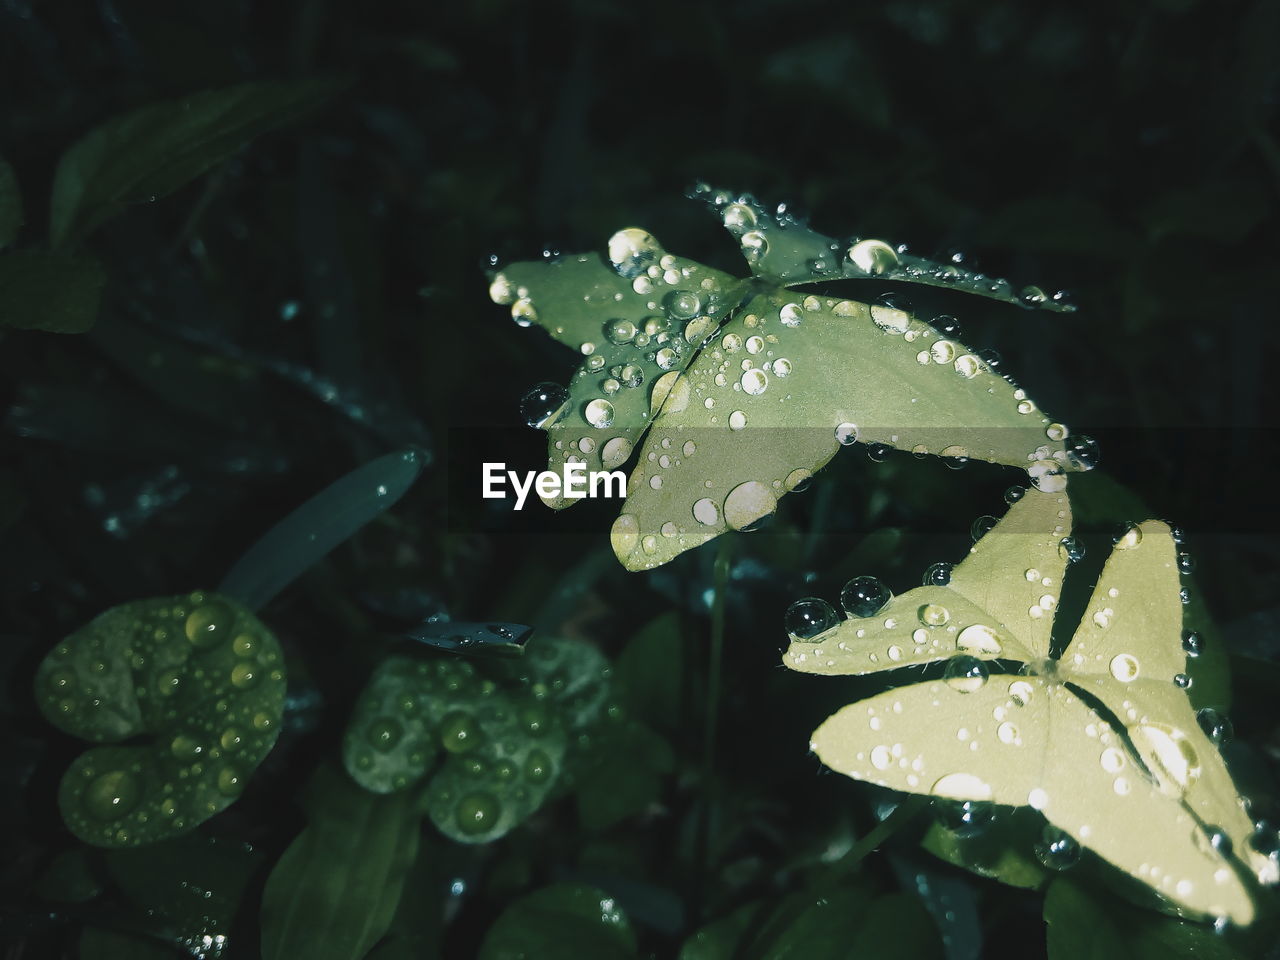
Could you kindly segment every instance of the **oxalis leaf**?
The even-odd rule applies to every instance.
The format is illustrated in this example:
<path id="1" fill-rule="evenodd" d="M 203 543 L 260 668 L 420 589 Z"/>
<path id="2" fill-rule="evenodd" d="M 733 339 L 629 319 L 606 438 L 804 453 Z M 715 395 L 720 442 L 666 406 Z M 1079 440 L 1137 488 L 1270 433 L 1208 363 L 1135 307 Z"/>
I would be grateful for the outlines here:
<path id="1" fill-rule="evenodd" d="M 76 736 L 105 744 L 145 736 L 146 744 L 96 747 L 76 758 L 63 777 L 58 800 L 67 826 L 84 841 L 103 847 L 137 846 L 185 833 L 233 803 L 277 738 L 286 688 L 280 645 L 266 627 L 234 600 L 211 593 L 198 593 L 132 602 L 110 609 L 64 640 L 40 663 L 34 682 L 36 700 L 51 723 Z"/>
<path id="2" fill-rule="evenodd" d="M 584 729 L 597 718 L 607 691 L 604 681 L 606 661 L 594 647 L 579 641 L 542 637 L 533 642 L 525 658 L 505 676 L 485 677 L 468 661 L 448 659 L 418 660 L 405 657 L 389 657 L 377 669 L 357 702 L 344 742 L 344 763 L 354 781 L 376 793 L 397 792 L 428 778 L 422 803 L 438 830 L 460 843 L 483 843 L 499 838 L 521 823 L 541 806 L 565 770 L 570 732 Z M 443 751 L 444 761 L 435 769 L 431 765 Z"/>
<path id="3" fill-rule="evenodd" d="M 1025 305 L 1068 308 L 1032 287 L 1016 296 L 1008 283 L 907 256 L 880 240 L 857 241 L 845 249 L 786 214 L 768 215 L 754 200 L 707 189 L 704 197 L 740 241 L 756 277 L 742 281 L 666 252 L 651 234 L 639 228 L 622 229 L 608 241 L 608 257 L 581 255 L 550 263 L 513 263 L 494 276 L 489 293 L 522 325 L 537 324 L 587 357 L 566 389 L 544 382 L 525 398 L 523 410 L 527 423 L 548 429 L 552 470 L 576 463 L 585 474 L 626 464 L 652 422 L 638 465 L 627 482 L 628 498 L 610 537 L 618 558 L 630 570 L 653 568 L 729 529 L 744 529 L 773 512 L 781 496 L 798 489 L 845 444 L 862 441 L 946 456 L 975 458 L 1022 467 L 1045 489 L 1063 489 L 1065 471 L 1092 466 L 1091 441 L 1068 450 L 1067 428 L 1042 415 L 1030 398 L 961 343 L 892 304 L 789 294 L 784 287 L 819 280 L 877 277 L 944 286 Z M 558 508 L 574 502 L 561 491 L 546 501 Z"/>
<path id="4" fill-rule="evenodd" d="M 794 638 L 783 660 L 792 669 L 819 674 L 863 674 L 947 660 L 944 679 L 904 686 L 842 708 L 814 732 L 811 747 L 826 766 L 856 778 L 908 792 L 1038 809 L 1050 823 L 1194 916 L 1224 916 L 1244 925 L 1256 914 L 1245 877 L 1273 883 L 1280 874 L 1269 835 L 1255 831 L 1215 744 L 1202 728 L 1187 696 L 1175 543 L 1166 524 L 1154 520 L 1130 527 L 1108 559 L 1072 641 L 1060 658 L 1049 655 L 1052 616 L 1072 552 L 1070 507 L 1065 495 L 1029 490 L 956 568 L 945 586 L 924 586 L 895 598 L 864 583 L 851 582 L 844 599 L 852 617 L 840 623 L 820 601 L 806 600 L 789 618 Z M 1025 664 L 1018 675 L 991 674 L 989 662 L 996 658 Z"/>
<path id="5" fill-rule="evenodd" d="M 142 108 L 107 121 L 68 149 L 59 162 L 52 188 L 50 240 L 55 248 L 70 246 L 127 205 L 152 200 L 167 195 L 236 152 L 252 138 L 296 118 L 319 105 L 338 87 L 333 81 L 302 80 L 245 84 L 203 92 Z"/>

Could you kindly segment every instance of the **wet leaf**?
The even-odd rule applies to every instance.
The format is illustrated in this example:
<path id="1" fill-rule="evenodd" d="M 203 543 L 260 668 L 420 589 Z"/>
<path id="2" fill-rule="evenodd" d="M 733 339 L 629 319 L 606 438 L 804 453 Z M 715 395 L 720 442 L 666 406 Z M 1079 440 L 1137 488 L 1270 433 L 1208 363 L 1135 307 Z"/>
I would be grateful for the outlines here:
<path id="1" fill-rule="evenodd" d="M 965 836 L 936 821 L 930 826 L 922 840 L 922 846 L 939 858 L 977 874 L 1011 886 L 1038 890 L 1045 882 L 1047 871 L 1034 856 L 1034 845 L 1041 835 L 1044 820 L 1029 809 L 1006 810 L 997 807 L 993 822 L 975 836 Z"/>
<path id="2" fill-rule="evenodd" d="M 65 639 L 39 664 L 34 683 L 36 700 L 49 721 L 69 733 L 98 743 L 144 740 L 126 745 L 95 747 L 77 757 L 62 778 L 58 801 L 67 826 L 84 841 L 106 847 L 136 846 L 183 834 L 232 804 L 277 739 L 285 692 L 282 654 L 274 635 L 247 610 L 228 597 L 199 592 L 188 595 L 131 602 L 110 609 Z"/>
<path id="3" fill-rule="evenodd" d="M 94 258 L 21 250 L 0 254 L 0 325 L 21 329 L 60 333 L 82 333 L 94 325 L 106 276 L 101 264 Z"/>
<path id="4" fill-rule="evenodd" d="M 614 670 L 614 679 L 620 698 L 632 715 L 659 729 L 670 732 L 680 724 L 683 663 L 679 615 L 673 611 L 658 616 L 636 632 L 617 659 Z"/>
<path id="5" fill-rule="evenodd" d="M 1062 489 L 1064 470 L 1089 468 L 1067 453 L 1065 428 L 1039 413 L 1034 403 L 975 354 L 895 305 L 789 294 L 782 287 L 821 280 L 878 278 L 937 285 L 1028 306 L 1068 311 L 1067 303 L 1032 286 L 1016 293 L 1009 283 L 908 255 L 880 240 L 859 241 L 847 248 L 812 230 L 782 208 L 770 214 L 751 198 L 700 186 L 695 192 L 738 238 L 755 277 L 743 282 L 665 252 L 653 235 L 634 227 L 617 232 L 608 242 L 608 261 L 590 253 L 544 264 L 518 262 L 494 274 L 489 294 L 522 325 L 538 324 L 587 356 L 568 389 L 540 383 L 522 404 L 527 423 L 549 430 L 550 466 L 579 472 L 570 482 L 583 493 L 597 488 L 588 475 L 625 464 L 651 422 L 644 450 L 625 487 L 629 498 L 611 532 L 613 550 L 629 570 L 650 569 L 730 529 L 744 529 L 771 513 L 780 497 L 803 486 L 845 444 L 857 440 L 947 456 L 982 459 L 1023 467 L 1046 488 Z M 543 497 L 557 509 L 573 501 L 558 487 Z"/>
<path id="6" fill-rule="evenodd" d="M 675 763 L 673 751 L 667 741 L 637 721 L 610 721 L 595 733 L 591 758 L 586 759 L 577 798 L 580 821 L 585 829 L 592 831 L 602 830 L 643 811 L 660 798 L 664 776 L 673 770 Z"/>
<path id="7" fill-rule="evenodd" d="M 0 250 L 11 244 L 24 220 L 20 190 L 13 168 L 0 156 Z"/>
<path id="8" fill-rule="evenodd" d="M 1152 520 L 1130 528 L 1107 561 L 1070 645 L 1059 659 L 1050 657 L 1050 625 L 1068 563 L 1071 512 L 1065 496 L 1029 490 L 955 569 L 946 587 L 919 587 L 807 639 L 793 641 L 783 661 L 794 669 L 818 674 L 862 674 L 945 659 L 944 679 L 898 687 L 834 713 L 813 735 L 812 747 L 824 764 L 847 775 L 891 788 L 953 799 L 1035 807 L 1058 829 L 1186 910 L 1199 915 L 1225 915 L 1241 925 L 1251 921 L 1256 907 L 1235 869 L 1246 869 L 1265 882 L 1276 879 L 1277 863 L 1249 845 L 1253 828 L 1215 744 L 1205 733 L 1180 679 L 1186 663 L 1174 541 L 1166 524 Z M 1020 675 L 992 674 L 992 658 L 1024 662 Z"/>
<path id="9" fill-rule="evenodd" d="M 251 609 L 259 609 L 302 574 L 363 526 L 396 503 L 416 480 L 426 463 L 426 456 L 422 451 L 407 449 L 380 457 L 353 470 L 302 504 L 273 527 L 241 557 L 223 579 L 220 591 L 238 599 Z"/>
<path id="10" fill-rule="evenodd" d="M 814 296 L 797 297 L 778 290 L 752 298 L 703 350 L 670 392 L 628 484 L 628 498 L 610 536 L 616 553 L 628 570 L 649 569 L 730 529 L 744 530 L 775 511 L 778 499 L 804 486 L 847 443 L 858 441 L 926 453 L 965 457 L 1024 467 L 1040 465 L 1057 484 L 1065 481 L 1058 474 L 1070 467 L 1063 439 L 1066 430 L 1035 409 L 1018 387 L 994 372 L 967 348 L 896 307 Z"/>
<path id="11" fill-rule="evenodd" d="M 190 955 L 143 937 L 128 933 L 97 927 L 86 927 L 80 936 L 78 960 L 176 960 Z"/>
<path id="12" fill-rule="evenodd" d="M 564 883 L 538 890 L 516 901 L 500 915 L 488 932 L 479 952 L 479 960 L 524 960 L 535 957 L 539 960 L 626 960 L 637 956 L 635 936 L 628 921 L 611 897 L 599 890 L 582 884 Z"/>
<path id="13" fill-rule="evenodd" d="M 566 392 L 552 384 L 524 402 L 525 418 L 548 432 L 549 469 L 559 472 L 566 463 L 581 463 L 586 472 L 614 470 L 626 462 L 674 382 L 704 340 L 736 304 L 741 285 L 734 278 L 688 260 L 667 254 L 650 234 L 634 228 L 620 231 L 609 242 L 609 252 L 621 266 L 614 270 L 599 255 L 582 255 L 548 263 L 526 262 L 510 264 L 494 277 L 490 293 L 495 302 L 510 306 L 516 322 L 541 326 L 558 340 L 585 355 Z M 542 498 L 557 510 L 577 501 L 558 495 Z"/>
<path id="14" fill-rule="evenodd" d="M 760 915 L 770 909 L 770 905 L 762 901 L 756 901 L 742 906 L 726 916 L 711 922 L 688 938 L 683 944 L 678 960 L 733 960 L 738 954 L 740 945 Z"/>
<path id="15" fill-rule="evenodd" d="M 420 832 L 419 819 L 408 793 L 379 796 L 357 787 L 340 771 L 322 766 L 309 786 L 305 803 L 308 824 L 280 858 L 266 883 L 261 910 L 263 960 L 289 960 L 302 956 L 318 960 L 360 960 L 386 932 L 397 908 L 406 876 L 417 855 Z"/>
<path id="16" fill-rule="evenodd" d="M 296 119 L 323 103 L 337 88 L 331 81 L 304 80 L 246 84 L 193 94 L 180 99 L 148 106 L 106 121 L 68 149 L 59 162 L 53 183 L 51 207 L 51 241 L 56 249 L 74 246 L 96 227 L 131 204 L 148 202 L 167 195 L 227 158 L 258 135 Z"/>
<path id="17" fill-rule="evenodd" d="M 510 658 L 523 656 L 525 644 L 533 631 L 532 627 L 511 623 L 473 623 L 443 620 L 433 618 L 401 634 L 406 638 L 437 649 L 468 656 Z"/>
<path id="18" fill-rule="evenodd" d="M 1161 960 L 1168 957 L 1193 957 L 1205 960 L 1233 960 L 1254 954 L 1240 952 L 1231 941 L 1214 933 L 1213 927 L 1137 909 L 1111 897 L 1099 897 L 1063 876 L 1050 885 L 1045 901 L 1044 916 L 1047 927 L 1047 946 L 1049 960 L 1065 960 L 1084 957 L 1099 960 Z"/>

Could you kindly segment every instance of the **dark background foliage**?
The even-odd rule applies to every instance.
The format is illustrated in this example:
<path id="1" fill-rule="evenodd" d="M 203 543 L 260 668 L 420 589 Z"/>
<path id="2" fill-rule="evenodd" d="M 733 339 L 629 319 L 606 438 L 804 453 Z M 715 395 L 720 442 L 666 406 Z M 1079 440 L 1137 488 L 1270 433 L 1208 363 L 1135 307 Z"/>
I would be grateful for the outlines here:
<path id="1" fill-rule="evenodd" d="M 586 3 L 168 3 L 145 0 L 45 4 L 0 0 L 0 154 L 15 168 L 27 214 L 17 245 L 35 250 L 48 240 L 46 205 L 58 156 L 102 120 L 137 106 L 250 79 L 337 77 L 344 85 L 308 119 L 263 137 L 170 197 L 128 208 L 87 241 L 108 276 L 97 324 L 81 337 L 0 328 L 0 404 L 5 412 L 0 483 L 0 655 L 5 673 L 3 781 L 21 788 L 4 800 L 6 930 L 21 956 L 72 955 L 80 926 L 146 911 L 117 884 L 77 909 L 50 908 L 30 889 L 69 842 L 52 803 L 60 770 L 81 747 L 40 720 L 28 687 L 35 664 L 55 641 L 112 604 L 214 584 L 243 549 L 286 511 L 360 462 L 405 443 L 430 449 L 433 464 L 388 520 L 371 526 L 262 612 L 290 651 L 291 729 L 243 801 L 205 828 L 275 858 L 299 827 L 294 787 L 335 743 L 391 610 L 529 622 L 556 581 L 594 551 L 601 559 L 562 630 L 592 638 L 610 655 L 664 609 L 680 611 L 682 678 L 670 739 L 678 764 L 622 824 L 592 831 L 567 799 L 494 848 L 423 847 L 435 870 L 414 891 L 449 956 L 470 956 L 506 900 L 552 879 L 579 879 L 633 891 L 642 945 L 662 955 L 700 924 L 747 900 L 793 890 L 838 828 L 860 833 L 873 823 L 866 790 L 822 773 L 806 752 L 807 732 L 852 690 L 776 670 L 786 604 L 809 592 L 833 599 L 847 576 L 871 572 L 906 590 L 932 560 L 960 558 L 974 517 L 999 513 L 1016 472 L 977 463 L 960 472 L 895 453 L 881 464 L 848 450 L 763 532 L 734 542 L 712 856 L 696 850 L 712 546 L 650 575 L 624 574 L 602 548 L 614 507 L 585 503 L 562 515 L 479 509 L 475 459 L 538 468 L 543 436 L 518 428 L 517 401 L 536 380 L 567 380 L 575 359 L 536 330 L 520 330 L 485 295 L 490 262 L 598 249 L 619 226 L 643 225 L 679 254 L 743 273 L 732 239 L 682 193 L 695 178 L 804 209 L 824 232 L 884 237 L 926 255 L 961 254 L 991 274 L 1072 291 L 1079 313 L 1042 315 L 938 292 L 907 292 L 920 309 L 959 315 L 968 343 L 994 349 L 1042 408 L 1101 441 L 1103 470 L 1186 530 L 1199 592 L 1232 654 L 1276 661 L 1280 558 L 1274 486 L 1275 267 L 1280 160 L 1275 124 L 1280 7 L 1273 3 L 1024 4 L 1007 0 L 895 0 L 877 5 L 751 0 L 731 5 Z M 1273 684 L 1236 675 L 1236 745 L 1264 791 L 1280 754 Z M 1044 942 L 1038 897 L 967 878 L 985 928 Z M 256 891 L 236 914 L 233 957 L 256 955 Z M 887 862 L 871 860 L 875 890 L 898 888 Z"/>

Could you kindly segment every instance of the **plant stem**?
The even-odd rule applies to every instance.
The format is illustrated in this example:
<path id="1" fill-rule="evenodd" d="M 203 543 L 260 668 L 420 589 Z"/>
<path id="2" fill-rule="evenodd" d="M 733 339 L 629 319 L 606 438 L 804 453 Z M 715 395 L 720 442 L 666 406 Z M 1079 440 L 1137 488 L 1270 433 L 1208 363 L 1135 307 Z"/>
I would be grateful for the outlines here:
<path id="1" fill-rule="evenodd" d="M 697 865 L 698 890 L 700 903 L 705 902 L 702 892 L 709 867 L 712 842 L 712 826 L 717 795 L 715 783 L 715 768 L 728 582 L 731 563 L 731 536 L 721 536 L 719 540 L 713 571 L 713 597 L 711 615 L 711 627 L 704 718 L 702 761 L 700 817 L 698 826 Z"/>
<path id="2" fill-rule="evenodd" d="M 909 794 L 891 813 L 855 842 L 846 854 L 830 867 L 825 879 L 828 883 L 837 880 L 852 870 L 867 856 L 877 849 L 902 827 L 930 805 L 932 798 L 926 795 Z"/>

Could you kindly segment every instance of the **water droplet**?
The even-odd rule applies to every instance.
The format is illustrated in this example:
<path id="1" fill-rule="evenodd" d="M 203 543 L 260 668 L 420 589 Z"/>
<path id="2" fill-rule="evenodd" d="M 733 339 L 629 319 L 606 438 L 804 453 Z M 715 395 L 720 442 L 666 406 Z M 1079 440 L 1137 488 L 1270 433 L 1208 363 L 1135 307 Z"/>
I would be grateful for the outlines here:
<path id="1" fill-rule="evenodd" d="M 944 679 L 949 687 L 962 693 L 977 692 L 986 682 L 989 675 L 989 669 L 984 662 L 972 656 L 958 655 L 949 660 L 944 671 Z"/>
<path id="2" fill-rule="evenodd" d="M 885 584 L 876 577 L 863 575 L 853 578 L 847 582 L 841 591 L 840 604 L 848 616 L 856 618 L 868 618 L 876 615 L 892 600 L 893 594 Z"/>
<path id="3" fill-rule="evenodd" d="M 497 798 L 491 794 L 483 792 L 469 794 L 460 799 L 455 813 L 456 823 L 462 833 L 472 835 L 484 833 L 492 829 L 501 815 L 501 807 Z"/>
<path id="4" fill-rule="evenodd" d="M 367 740 L 373 747 L 381 752 L 388 752 L 399 743 L 403 733 L 403 729 L 400 723 L 391 717 L 381 717 L 374 720 L 369 726 L 366 736 Z"/>
<path id="5" fill-rule="evenodd" d="M 884 461 L 888 456 L 892 449 L 889 445 L 882 443 L 872 443 L 867 446 L 866 451 L 867 458 L 873 462 L 879 463 Z"/>
<path id="6" fill-rule="evenodd" d="M 260 676 L 256 666 L 250 663 L 241 662 L 236 664 L 232 669 L 230 675 L 230 682 L 239 689 L 249 689 L 257 684 Z"/>
<path id="7" fill-rule="evenodd" d="M 759 368 L 752 368 L 743 373 L 740 381 L 743 391 L 751 395 L 759 395 L 765 392 L 768 386 L 769 379 L 767 374 Z"/>
<path id="8" fill-rule="evenodd" d="M 685 290 L 674 290 L 667 294 L 663 301 L 664 308 L 670 317 L 677 320 L 689 320 L 700 314 L 702 307 L 702 301 L 696 292 Z"/>
<path id="9" fill-rule="evenodd" d="M 1203 638 L 1199 633 L 1189 630 L 1184 630 L 1182 637 L 1182 648 L 1189 658 L 1195 658 L 1199 656 L 1203 649 Z"/>
<path id="10" fill-rule="evenodd" d="M 954 361 L 956 354 L 956 346 L 953 342 L 945 340 L 937 340 L 930 348 L 928 352 L 930 358 L 935 362 L 941 364 L 946 364 Z"/>
<path id="11" fill-rule="evenodd" d="M 1061 557 L 1069 563 L 1075 563 L 1082 559 L 1085 555 L 1085 546 L 1079 539 L 1073 536 L 1068 536 L 1061 539 L 1059 542 L 1058 550 Z"/>
<path id="12" fill-rule="evenodd" d="M 716 525 L 719 521 L 719 510 L 716 504 L 710 498 L 702 498 L 693 503 L 692 514 L 698 523 L 709 526 Z"/>
<path id="13" fill-rule="evenodd" d="M 974 801 L 939 800 L 934 804 L 938 820 L 942 826 L 959 838 L 967 839 L 979 836 L 986 832 L 995 821 L 995 809 L 993 805 Z"/>
<path id="14" fill-rule="evenodd" d="M 1109 666 L 1112 676 L 1119 681 L 1127 683 L 1137 678 L 1140 671 L 1139 661 L 1132 654 L 1122 653 L 1114 656 L 1110 662 Z"/>
<path id="15" fill-rule="evenodd" d="M 662 252 L 661 246 L 655 238 L 646 231 L 636 228 L 629 228 L 618 231 L 608 241 L 608 255 L 613 268 L 621 277 L 629 279 L 637 277 L 646 271 L 648 267 L 658 259 Z"/>
<path id="16" fill-rule="evenodd" d="M 1046 428 L 1046 436 L 1049 440 L 1058 441 L 1065 439 L 1068 435 L 1069 431 L 1067 427 L 1060 423 L 1051 423 Z"/>
<path id="17" fill-rule="evenodd" d="M 832 606 L 823 599 L 810 597 L 798 600 L 792 603 L 787 610 L 784 619 L 785 630 L 792 639 L 800 641 L 811 641 L 835 627 L 839 622 L 839 618 Z"/>
<path id="18" fill-rule="evenodd" d="M 1034 845 L 1035 855 L 1042 865 L 1056 871 L 1063 871 L 1075 865 L 1081 857 L 1081 847 L 1069 834 L 1051 825 L 1046 825 L 1042 831 L 1041 837 Z"/>
<path id="19" fill-rule="evenodd" d="M 1100 452 L 1097 442 L 1092 438 L 1085 435 L 1077 435 L 1071 439 L 1066 451 L 1069 462 L 1078 470 L 1086 471 L 1094 469 L 1098 465 L 1100 458 Z"/>
<path id="20" fill-rule="evenodd" d="M 889 244 L 877 239 L 866 239 L 853 244 L 847 249 L 847 257 L 860 271 L 866 274 L 879 275 L 897 266 L 899 261 L 897 253 Z"/>
<path id="21" fill-rule="evenodd" d="M 1210 825 L 1205 828 L 1205 832 L 1211 847 L 1223 857 L 1228 858 L 1232 855 L 1233 847 L 1230 837 L 1220 826 Z"/>
<path id="22" fill-rule="evenodd" d="M 1188 675 L 1184 673 L 1177 673 L 1173 679 L 1175 684 L 1182 689 L 1189 689 L 1192 684 L 1192 678 Z"/>
<path id="23" fill-rule="evenodd" d="M 1067 479 L 1060 464 L 1051 460 L 1039 460 L 1034 462 L 1027 467 L 1027 473 L 1033 484 L 1042 492 L 1051 493 L 1060 492 L 1066 489 Z"/>
<path id="24" fill-rule="evenodd" d="M 186 735 L 179 735 L 174 737 L 170 744 L 170 751 L 174 758 L 182 762 L 187 763 L 195 760 L 203 754 L 204 748 L 200 741 Z"/>
<path id="25" fill-rule="evenodd" d="M 975 543 L 981 539 L 997 525 L 998 519 L 989 515 L 984 515 L 974 520 L 970 528 L 970 534 L 972 539 Z"/>
<path id="26" fill-rule="evenodd" d="M 1122 550 L 1131 549 L 1138 546 L 1142 541 L 1142 532 L 1140 527 L 1135 523 L 1131 523 L 1126 526 L 1124 532 L 1114 538 L 1113 541 L 1117 550 Z"/>
<path id="27" fill-rule="evenodd" d="M 1265 821 L 1259 821 L 1255 826 L 1247 841 L 1248 846 L 1254 851 L 1262 856 L 1274 861 L 1280 861 L 1280 833 L 1269 823 Z"/>
<path id="28" fill-rule="evenodd" d="M 128 771 L 117 770 L 105 773 L 99 776 L 88 786 L 83 795 L 84 806 L 89 816 L 99 820 L 110 820 L 122 817 L 132 811 L 136 806 L 140 797 L 139 785 L 136 777 Z"/>
<path id="29" fill-rule="evenodd" d="M 775 376 L 779 378 L 785 378 L 791 374 L 793 369 L 792 362 L 786 358 L 779 358 L 773 361 L 771 368 Z"/>
<path id="30" fill-rule="evenodd" d="M 950 620 L 950 611 L 944 606 L 937 604 L 926 604 L 919 608 L 918 615 L 920 622 L 927 627 L 945 626 Z"/>
<path id="31" fill-rule="evenodd" d="M 217 790 L 223 795 L 229 797 L 238 796 L 243 788 L 243 782 L 241 776 L 233 767 L 223 767 L 219 772 L 216 779 Z"/>
<path id="32" fill-rule="evenodd" d="M 802 492 L 808 488 L 812 480 L 813 476 L 809 470 L 802 468 L 797 468 L 788 474 L 783 483 L 784 488 L 789 492 Z"/>
<path id="33" fill-rule="evenodd" d="M 859 432 L 858 428 L 855 424 L 848 422 L 844 422 L 835 427 L 835 435 L 838 442 L 842 445 L 847 446 L 851 445 L 857 441 Z"/>
<path id="34" fill-rule="evenodd" d="M 671 347 L 665 347 L 657 351 L 654 358 L 656 363 L 660 369 L 666 370 L 670 370 L 678 364 L 680 357 L 680 353 L 675 349 Z"/>
<path id="35" fill-rule="evenodd" d="M 550 779 L 554 771 L 552 760 L 544 751 L 534 748 L 529 752 L 524 765 L 524 774 L 532 782 L 541 783 Z"/>
<path id="36" fill-rule="evenodd" d="M 619 376 L 621 382 L 624 387 L 631 388 L 639 387 L 644 382 L 644 374 L 642 369 L 637 365 L 633 364 L 629 364 L 622 367 Z"/>
<path id="37" fill-rule="evenodd" d="M 971 379 L 976 377 L 983 367 L 978 357 L 972 354 L 965 354 L 958 357 L 953 363 L 954 368 L 959 375 L 967 379 Z"/>
<path id="38" fill-rule="evenodd" d="M 757 225 L 757 216 L 754 209 L 748 203 L 731 203 L 725 207 L 723 213 L 723 220 L 724 226 L 737 236 Z"/>
<path id="39" fill-rule="evenodd" d="M 777 506 L 777 499 L 767 485 L 761 482 L 752 480 L 738 485 L 727 496 L 724 505 L 724 517 L 729 526 L 738 530 L 745 530 L 760 520 L 772 514 Z"/>
<path id="40" fill-rule="evenodd" d="M 937 586 L 942 587 L 949 585 L 954 566 L 949 562 L 936 562 L 927 569 L 922 579 L 922 586 Z"/>
<path id="41" fill-rule="evenodd" d="M 583 411 L 584 416 L 591 425 L 598 428 L 606 428 L 612 425 L 614 417 L 614 409 L 612 403 L 606 400 L 597 398 L 585 404 Z"/>
<path id="42" fill-rule="evenodd" d="M 989 801 L 994 793 L 988 784 L 973 774 L 958 772 L 945 775 L 932 784 L 930 792 L 936 796 L 961 800 Z"/>
<path id="43" fill-rule="evenodd" d="M 742 430 L 747 424 L 746 414 L 742 411 L 733 411 L 728 418 L 728 424 L 731 430 Z"/>
<path id="44" fill-rule="evenodd" d="M 870 318 L 883 332 L 900 335 L 908 330 L 911 318 L 911 314 L 904 300 L 890 295 L 885 295 L 878 298 L 870 307 Z"/>
<path id="45" fill-rule="evenodd" d="M 227 636 L 234 621 L 234 613 L 227 605 L 217 601 L 213 601 L 196 608 L 188 617 L 185 624 L 185 630 L 188 640 L 195 646 L 202 649 L 208 649 Z"/>
<path id="46" fill-rule="evenodd" d="M 612 469 L 624 463 L 631 454 L 632 448 L 630 441 L 622 437 L 615 437 L 606 442 L 601 451 L 602 465 L 607 469 Z"/>
<path id="47" fill-rule="evenodd" d="M 1205 707 L 1196 712 L 1197 722 L 1207 738 L 1216 745 L 1220 746 L 1231 741 L 1233 734 L 1233 726 L 1229 718 L 1223 713 L 1211 707 Z"/>
<path id="48" fill-rule="evenodd" d="M 538 314 L 531 300 L 526 297 L 516 300 L 511 307 L 511 315 L 514 322 L 521 327 L 528 327 L 538 320 Z"/>
<path id="49" fill-rule="evenodd" d="M 520 403 L 520 413 L 528 426 L 538 428 L 549 426 L 563 409 L 568 398 L 568 392 L 563 386 L 550 382 L 544 382 L 538 384 L 524 396 Z"/>

